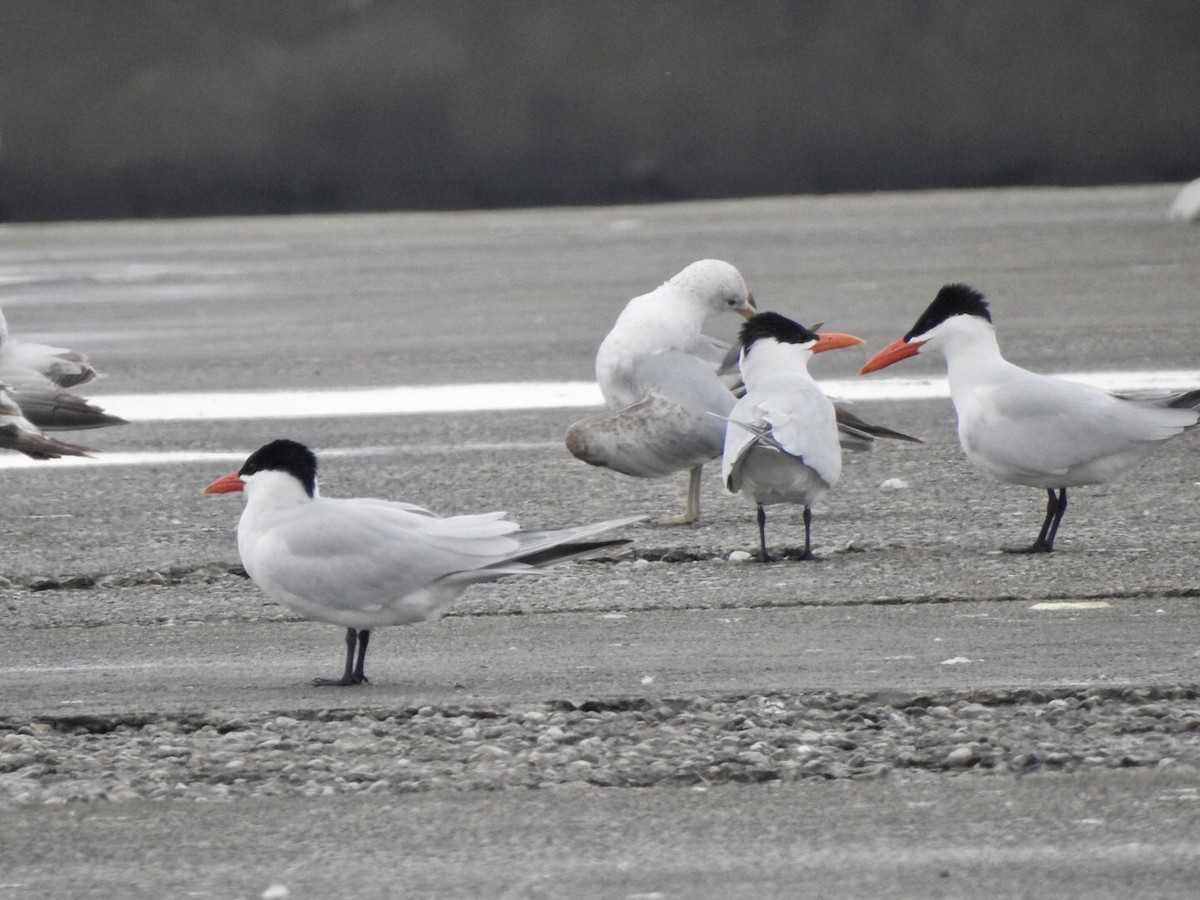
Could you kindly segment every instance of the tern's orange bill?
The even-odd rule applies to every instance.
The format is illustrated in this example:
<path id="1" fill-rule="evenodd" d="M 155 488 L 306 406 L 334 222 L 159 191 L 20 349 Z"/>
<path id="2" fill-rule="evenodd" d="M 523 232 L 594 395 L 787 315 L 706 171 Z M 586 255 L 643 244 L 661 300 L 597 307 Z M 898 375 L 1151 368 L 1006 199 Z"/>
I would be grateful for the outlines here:
<path id="1" fill-rule="evenodd" d="M 204 493 L 216 493 L 239 492 L 244 490 L 244 483 L 237 471 L 233 471 L 215 480 L 204 489 Z"/>
<path id="2" fill-rule="evenodd" d="M 822 332 L 817 335 L 818 339 L 812 350 L 813 354 L 830 350 L 847 348 L 863 344 L 864 340 L 854 335 L 831 332 Z"/>
<path id="3" fill-rule="evenodd" d="M 918 354 L 921 343 L 914 341 L 909 342 L 902 339 L 898 339 L 881 350 L 868 360 L 866 364 L 861 368 L 858 374 L 863 375 L 884 368 L 900 361 Z"/>

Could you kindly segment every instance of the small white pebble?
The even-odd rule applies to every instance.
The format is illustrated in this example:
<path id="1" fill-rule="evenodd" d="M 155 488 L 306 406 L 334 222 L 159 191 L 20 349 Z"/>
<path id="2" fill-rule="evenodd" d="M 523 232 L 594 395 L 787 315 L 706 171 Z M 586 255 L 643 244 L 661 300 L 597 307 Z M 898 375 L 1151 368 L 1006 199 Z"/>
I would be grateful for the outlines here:
<path id="1" fill-rule="evenodd" d="M 261 895 L 262 900 L 286 900 L 290 895 L 290 891 L 285 885 L 277 883 L 272 883 L 263 891 Z"/>
<path id="2" fill-rule="evenodd" d="M 749 552 L 741 550 L 736 550 L 729 553 L 727 560 L 731 562 L 741 563 L 749 560 L 753 557 Z"/>
<path id="3" fill-rule="evenodd" d="M 968 658 L 960 656 L 957 656 L 943 661 L 942 660 L 941 665 L 955 665 L 965 663 L 969 663 L 973 661 Z"/>
<path id="4" fill-rule="evenodd" d="M 965 767 L 979 760 L 979 754 L 977 748 L 970 745 L 962 746 L 950 751 L 945 760 L 946 765 L 952 767 Z"/>
<path id="5" fill-rule="evenodd" d="M 908 483 L 904 480 L 900 478 L 889 478 L 880 483 L 878 487 L 880 491 L 887 492 L 891 492 L 903 490 L 909 487 Z"/>
<path id="6" fill-rule="evenodd" d="M 640 682 L 643 685 L 651 685 L 654 681 L 654 677 L 650 675 L 645 675 L 641 677 Z"/>

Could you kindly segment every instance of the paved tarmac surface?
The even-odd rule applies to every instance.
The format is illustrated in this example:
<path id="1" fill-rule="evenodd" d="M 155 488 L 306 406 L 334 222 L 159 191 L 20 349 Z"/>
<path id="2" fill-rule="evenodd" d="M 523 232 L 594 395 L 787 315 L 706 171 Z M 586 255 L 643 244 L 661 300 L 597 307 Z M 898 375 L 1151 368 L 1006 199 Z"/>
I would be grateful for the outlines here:
<path id="1" fill-rule="evenodd" d="M 1013 557 L 997 551 L 1032 540 L 1045 502 L 1036 491 L 981 480 L 958 450 L 949 401 L 857 403 L 855 411 L 926 440 L 848 457 L 842 482 L 816 512 L 817 562 L 733 563 L 727 557 L 756 543 L 751 506 L 706 477 L 703 522 L 691 528 L 629 527 L 633 544 L 606 560 L 568 565 L 553 578 L 473 588 L 442 622 L 375 634 L 366 689 L 317 691 L 307 681 L 340 665 L 338 629 L 298 621 L 233 573 L 238 498 L 201 496 L 199 489 L 235 463 L 7 470 L 0 631 L 0 897 L 224 897 L 295 896 L 721 897 L 854 896 L 1192 897 L 1200 880 L 1200 615 L 1196 541 L 1200 438 L 1174 440 L 1124 483 L 1077 490 L 1052 557 Z M 819 359 L 817 374 L 842 378 L 909 326 L 943 282 L 962 279 L 989 293 L 1002 347 L 1012 360 L 1043 371 L 1193 369 L 1198 383 L 1200 231 L 1165 222 L 1172 187 L 772 199 L 635 208 L 4 227 L 0 232 L 0 300 L 13 333 L 84 349 L 109 375 L 92 394 L 590 379 L 594 349 L 625 301 L 704 255 L 737 263 L 763 307 L 863 336 L 867 347 Z M 620 787 L 387 789 L 369 795 L 232 797 L 218 803 L 119 796 L 46 805 L 20 801 L 20 784 L 54 788 L 55 766 L 3 754 L 29 736 L 144 729 L 198 715 L 213 723 L 256 716 L 397 718 L 464 709 L 505 717 L 591 701 L 612 706 L 771 697 L 802 704 L 831 693 L 863 708 L 973 698 L 997 710 L 996 743 L 1033 702 L 1004 700 L 1009 691 L 1096 692 L 1168 705 L 1174 732 L 1148 726 L 1123 767 L 890 769 L 873 777 L 770 778 Z M 80 436 L 98 449 L 245 451 L 283 435 L 325 450 L 369 447 L 373 453 L 326 457 L 321 484 L 326 494 L 392 496 L 450 513 L 505 508 L 521 523 L 543 526 L 680 508 L 685 478 L 643 482 L 587 467 L 566 455 L 560 436 L 582 410 L 286 420 L 142 423 Z M 802 540 L 799 514 L 781 509 L 769 519 L 772 544 L 781 551 Z M 937 362 L 910 360 L 907 374 L 936 372 Z M 1171 752 L 1142 752 L 1156 739 Z M 732 336 L 734 320 L 710 330 Z"/>

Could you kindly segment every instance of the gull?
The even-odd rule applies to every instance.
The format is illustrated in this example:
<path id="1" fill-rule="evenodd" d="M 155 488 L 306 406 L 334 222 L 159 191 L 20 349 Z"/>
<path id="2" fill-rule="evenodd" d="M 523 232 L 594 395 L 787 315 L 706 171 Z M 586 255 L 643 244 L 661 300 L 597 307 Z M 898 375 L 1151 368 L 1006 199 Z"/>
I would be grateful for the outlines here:
<path id="1" fill-rule="evenodd" d="M 939 352 L 945 358 L 952 401 L 958 417 L 958 435 L 965 454 L 981 470 L 1000 481 L 1044 489 L 1049 497 L 1045 517 L 1033 545 L 1013 552 L 1050 552 L 1067 507 L 1067 488 L 1114 481 L 1170 439 L 1200 424 L 1200 390 L 1122 395 L 1064 379 L 1031 372 L 1006 360 L 1001 354 L 985 296 L 964 283 L 945 285 L 913 327 L 903 336 L 873 356 L 862 368 L 860 374 L 872 372 L 928 350 Z"/>
<path id="2" fill-rule="evenodd" d="M 1168 218 L 1172 221 L 1196 223 L 1200 221 L 1200 179 L 1195 179 L 1184 186 L 1175 197 L 1168 211 Z"/>
<path id="3" fill-rule="evenodd" d="M 317 685 L 353 685 L 366 683 L 365 660 L 371 630 L 384 626 L 412 624 L 441 617 L 453 601 L 470 586 L 506 577 L 541 575 L 545 567 L 589 552 L 628 543 L 625 539 L 585 541 L 588 537 L 641 520 L 634 517 L 547 531 L 523 531 L 502 512 L 444 517 L 409 503 L 370 498 L 336 499 L 319 495 L 316 455 L 296 441 L 282 439 L 269 442 L 250 455 L 241 468 L 210 483 L 204 493 L 244 492 L 247 500 L 237 528 L 239 554 L 248 575 L 267 595 L 302 617 L 346 628 L 345 670 L 339 679 L 315 679 Z"/>
<path id="4" fill-rule="evenodd" d="M 704 464 L 721 455 L 724 439 L 724 425 L 713 416 L 727 417 L 737 399 L 718 373 L 728 345 L 702 333 L 706 321 L 728 311 L 747 317 L 755 313 L 754 300 L 740 272 L 728 262 L 708 258 L 691 264 L 659 287 L 629 301 L 598 349 L 595 374 L 608 410 L 572 424 L 564 437 L 568 452 L 585 462 L 636 477 L 653 478 L 687 470 L 689 478 L 686 507 L 681 518 L 659 520 L 664 524 L 687 524 L 699 520 L 701 475 Z"/>

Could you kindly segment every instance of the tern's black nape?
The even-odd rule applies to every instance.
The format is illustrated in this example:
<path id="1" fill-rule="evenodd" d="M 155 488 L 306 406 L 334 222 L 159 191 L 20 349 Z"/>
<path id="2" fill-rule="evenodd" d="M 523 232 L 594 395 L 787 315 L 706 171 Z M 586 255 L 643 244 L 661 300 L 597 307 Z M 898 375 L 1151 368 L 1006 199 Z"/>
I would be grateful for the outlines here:
<path id="1" fill-rule="evenodd" d="M 803 344 L 816 342 L 819 338 L 817 334 L 800 324 L 776 312 L 763 312 L 752 316 L 741 328 L 739 339 L 744 350 L 748 351 L 758 339 L 772 338 L 781 343 Z"/>
<path id="2" fill-rule="evenodd" d="M 930 330 L 955 315 L 976 315 L 991 323 L 991 317 L 985 295 L 965 284 L 957 283 L 945 285 L 941 288 L 934 300 L 904 337 L 906 342 Z"/>
<path id="3" fill-rule="evenodd" d="M 317 461 L 315 454 L 303 444 L 287 439 L 277 439 L 256 450 L 246 461 L 239 471 L 239 475 L 246 476 L 262 471 L 281 471 L 292 475 L 302 484 L 310 497 L 315 496 Z"/>

